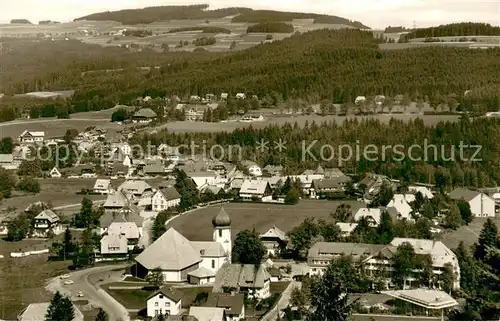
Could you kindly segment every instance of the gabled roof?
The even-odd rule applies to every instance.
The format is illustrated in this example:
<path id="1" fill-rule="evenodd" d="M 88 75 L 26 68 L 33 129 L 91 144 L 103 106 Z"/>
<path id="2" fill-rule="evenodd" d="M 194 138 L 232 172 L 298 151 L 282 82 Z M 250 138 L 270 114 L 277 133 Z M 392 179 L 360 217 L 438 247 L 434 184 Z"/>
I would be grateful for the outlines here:
<path id="1" fill-rule="evenodd" d="M 159 294 L 162 294 L 174 302 L 176 302 L 176 303 L 180 301 L 182 297 L 181 296 L 178 292 L 174 290 L 169 286 L 164 286 L 152 294 L 147 298 L 147 301 L 154 297 L 155 297 Z"/>
<path id="2" fill-rule="evenodd" d="M 265 193 L 266 189 L 269 185 L 268 181 L 264 180 L 245 180 L 242 185 L 240 190 L 240 194 L 249 194 L 262 195 Z"/>
<path id="3" fill-rule="evenodd" d="M 232 294 L 224 293 L 217 293 L 211 292 L 213 293 L 209 293 L 205 306 L 211 307 L 215 307 L 224 308 L 227 315 L 240 315 L 243 309 L 244 303 L 244 293 L 236 293 Z"/>
<path id="4" fill-rule="evenodd" d="M 201 267 L 187 274 L 190 276 L 192 276 L 197 278 L 201 278 L 214 277 L 216 273 L 215 272 L 204 267 Z"/>
<path id="5" fill-rule="evenodd" d="M 223 321 L 225 317 L 224 316 L 224 309 L 222 308 L 210 307 L 206 307 L 192 306 L 189 311 L 189 315 L 192 316 L 196 317 L 199 321 Z"/>
<path id="6" fill-rule="evenodd" d="M 446 263 L 450 263 L 452 260 L 456 260 L 456 256 L 445 244 L 440 241 L 428 240 L 423 239 L 403 238 L 394 238 L 390 244 L 396 247 L 404 243 L 410 243 L 414 249 L 416 255 L 420 254 L 423 255 L 427 254 L 431 255 L 433 261 L 433 265 L 443 267 Z"/>
<path id="7" fill-rule="evenodd" d="M 362 217 L 370 218 L 370 217 L 374 219 L 374 223 L 377 227 L 380 224 L 382 212 L 380 208 L 359 208 L 356 213 L 355 212 L 354 219 L 355 221 L 359 221 Z"/>
<path id="8" fill-rule="evenodd" d="M 325 259 L 332 256 L 337 255 L 343 254 L 348 255 L 352 255 L 354 259 L 358 259 L 363 256 L 370 256 L 374 254 L 379 252 L 385 245 L 368 244 L 358 243 L 351 243 L 329 242 L 317 242 L 310 248 L 308 254 L 308 258 L 323 258 Z"/>
<path id="9" fill-rule="evenodd" d="M 51 223 L 55 223 L 55 222 L 59 221 L 59 217 L 51 210 L 49 209 L 47 209 L 43 211 L 36 216 L 35 219 L 43 219 L 47 220 Z"/>
<path id="10" fill-rule="evenodd" d="M 169 228 L 164 234 L 148 247 L 138 256 L 134 259 L 139 263 L 146 268 L 151 270 L 152 269 L 159 268 L 163 270 L 168 270 L 177 271 L 193 265 L 200 262 L 202 260 L 198 251 L 192 246 L 191 242 L 173 228 Z"/>
<path id="11" fill-rule="evenodd" d="M 105 208 L 122 208 L 128 205 L 129 201 L 127 197 L 122 190 L 120 190 L 108 195 L 106 200 L 103 206 Z"/>
<path id="12" fill-rule="evenodd" d="M 128 252 L 128 246 L 127 248 L 128 243 L 127 239 L 125 235 L 117 234 L 107 234 L 102 237 L 102 238 L 100 242 L 101 246 L 101 254 L 106 254 L 110 252 L 109 247 L 117 248 L 120 250 L 113 250 L 112 253 L 115 254 L 127 254 Z"/>
<path id="13" fill-rule="evenodd" d="M 134 194 L 143 194 L 145 190 L 151 189 L 151 186 L 146 182 L 142 180 L 127 180 L 119 186 L 118 190 L 123 190 L 128 191 Z"/>
<path id="14" fill-rule="evenodd" d="M 140 235 L 139 230 L 135 222 L 112 222 L 109 226 L 107 232 L 109 234 L 114 234 L 123 235 L 128 239 L 139 239 Z"/>
<path id="15" fill-rule="evenodd" d="M 266 269 L 262 264 L 257 267 L 252 264 L 233 264 L 225 263 L 218 271 L 216 275 L 216 279 L 214 283 L 213 292 L 222 292 L 222 289 L 226 287 L 231 288 L 260 288 L 264 287 L 265 282 L 269 280 L 270 276 Z"/>
<path id="16" fill-rule="evenodd" d="M 473 191 L 465 188 L 457 188 L 450 192 L 449 197 L 454 200 L 460 200 L 462 199 L 468 202 L 477 196 L 481 193 L 477 191 Z"/>
<path id="17" fill-rule="evenodd" d="M 286 233 L 277 227 L 275 226 L 272 227 L 264 233 L 260 235 L 260 238 L 277 238 L 283 241 L 285 241 L 289 238 L 286 235 Z"/>
<path id="18" fill-rule="evenodd" d="M 94 189 L 108 189 L 110 187 L 111 181 L 108 179 L 97 179 L 94 185 Z"/>
<path id="19" fill-rule="evenodd" d="M 137 211 L 129 208 L 125 208 L 117 213 L 113 211 L 107 211 L 101 216 L 100 221 L 100 228 L 107 228 L 113 223 L 131 222 L 135 223 L 137 227 L 143 227 L 144 218 L 139 215 Z"/>
<path id="20" fill-rule="evenodd" d="M 156 111 L 155 113 L 151 108 L 142 108 L 133 115 L 133 117 L 140 117 L 149 118 L 153 118 L 157 117 Z"/>
<path id="21" fill-rule="evenodd" d="M 172 200 L 180 199 L 181 197 L 181 196 L 175 188 L 176 187 L 170 186 L 168 187 L 163 189 L 159 189 L 155 194 L 157 193 L 161 193 L 167 201 Z"/>

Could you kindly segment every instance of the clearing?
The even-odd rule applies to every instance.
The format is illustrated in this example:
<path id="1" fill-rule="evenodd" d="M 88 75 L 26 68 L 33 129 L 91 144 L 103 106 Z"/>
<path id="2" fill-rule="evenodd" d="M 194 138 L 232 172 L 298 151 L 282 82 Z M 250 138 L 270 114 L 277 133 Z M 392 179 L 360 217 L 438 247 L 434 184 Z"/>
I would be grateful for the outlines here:
<path id="1" fill-rule="evenodd" d="M 454 231 L 444 234 L 442 238 L 443 243 L 451 249 L 456 249 L 462 240 L 466 246 L 470 246 L 477 242 L 480 233 L 483 226 L 487 219 L 485 218 L 474 218 L 472 222 L 467 226 L 462 226 L 458 229 Z M 496 225 L 500 230 L 500 219 L 492 218 Z"/>

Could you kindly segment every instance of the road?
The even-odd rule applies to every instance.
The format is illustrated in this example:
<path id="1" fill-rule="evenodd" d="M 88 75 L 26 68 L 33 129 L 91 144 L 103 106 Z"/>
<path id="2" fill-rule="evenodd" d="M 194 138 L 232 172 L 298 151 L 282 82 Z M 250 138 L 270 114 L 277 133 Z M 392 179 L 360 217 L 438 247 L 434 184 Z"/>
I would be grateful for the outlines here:
<path id="1" fill-rule="evenodd" d="M 8 122 L 5 122 L 0 124 L 0 128 L 9 126 L 13 125 L 26 124 L 40 123 L 55 122 L 64 122 L 79 121 L 100 122 L 108 122 L 109 124 L 110 120 L 108 119 L 103 119 L 81 118 L 74 118 L 64 119 L 48 118 L 44 118 L 42 119 L 37 119 L 29 120 L 31 119 L 23 120 L 16 120 Z"/>
<path id="2" fill-rule="evenodd" d="M 300 288 L 301 284 L 300 282 L 292 281 L 289 285 L 282 293 L 278 302 L 274 308 L 261 318 L 261 321 L 274 321 L 279 319 L 278 317 L 278 313 L 280 313 L 280 318 L 281 316 L 283 308 L 284 310 L 289 305 L 292 293 L 294 288 L 296 287 Z"/>
<path id="3" fill-rule="evenodd" d="M 99 286 L 100 282 L 115 282 L 120 280 L 122 273 L 114 270 L 127 267 L 125 265 L 111 265 L 109 266 L 97 267 L 78 271 L 70 273 L 70 278 L 66 280 L 71 280 L 75 283 L 71 285 L 64 285 L 64 281 L 59 278 L 50 279 L 46 289 L 54 293 L 57 291 L 66 295 L 70 296 L 72 300 L 78 300 L 77 294 L 80 290 L 84 295 L 83 299 L 87 300 L 94 306 L 100 307 L 109 315 L 109 321 L 129 321 L 130 319 L 126 309 L 103 290 Z"/>
<path id="4" fill-rule="evenodd" d="M 75 204 L 71 204 L 55 207 L 54 206 L 53 210 L 60 210 L 74 207 L 81 206 L 81 203 L 77 203 Z M 92 204 L 97 205 L 105 202 L 105 200 L 97 200 L 92 202 L 94 203 Z"/>

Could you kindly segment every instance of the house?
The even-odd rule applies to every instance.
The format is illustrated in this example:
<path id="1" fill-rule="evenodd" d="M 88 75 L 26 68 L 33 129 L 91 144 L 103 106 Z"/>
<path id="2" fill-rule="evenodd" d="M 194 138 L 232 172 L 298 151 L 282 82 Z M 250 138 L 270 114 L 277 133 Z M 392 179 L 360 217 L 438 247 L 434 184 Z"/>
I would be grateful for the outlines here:
<path id="1" fill-rule="evenodd" d="M 382 212 L 380 208 L 359 208 L 356 212 L 353 217 L 354 221 L 357 222 L 363 217 L 367 219 L 371 227 L 376 227 L 380 224 Z"/>
<path id="2" fill-rule="evenodd" d="M 32 237 L 49 237 L 52 235 L 56 235 L 62 233 L 62 228 L 59 217 L 50 209 L 46 209 L 33 218 L 33 228 Z"/>
<path id="3" fill-rule="evenodd" d="M 239 196 L 245 200 L 259 200 L 263 202 L 267 201 L 272 200 L 272 191 L 270 186 L 268 182 L 264 180 L 245 180 L 243 183 L 239 192 Z"/>
<path id="4" fill-rule="evenodd" d="M 17 317 L 17 321 L 41 321 L 46 320 L 46 315 L 50 306 L 50 302 L 46 302 L 42 303 L 32 303 L 27 306 Z M 74 316 L 73 321 L 83 321 L 84 317 L 81 311 L 73 304 Z"/>
<path id="5" fill-rule="evenodd" d="M 398 219 L 405 219 L 409 221 L 413 221 L 414 220 L 411 214 L 413 210 L 410 205 L 415 199 L 415 194 L 394 194 L 393 198 L 386 206 L 388 211 L 391 212 L 392 207 L 396 213 Z"/>
<path id="6" fill-rule="evenodd" d="M 18 141 L 23 144 L 42 144 L 44 140 L 45 136 L 45 132 L 41 131 L 32 131 L 24 130 L 18 137 Z"/>
<path id="7" fill-rule="evenodd" d="M 433 273 L 438 276 L 440 275 L 447 264 L 451 265 L 454 275 L 453 287 L 457 290 L 460 286 L 460 270 L 457 259 L 454 253 L 440 241 L 404 238 L 394 238 L 389 245 L 368 244 L 358 243 L 341 243 L 317 242 L 309 249 L 308 256 L 309 275 L 322 275 L 331 261 L 344 255 L 351 255 L 355 261 L 362 262 L 366 272 L 369 277 L 381 277 L 386 278 L 386 282 L 390 282 L 387 272 L 393 270 L 393 258 L 399 245 L 407 243 L 413 246 L 416 256 L 423 255 L 429 255 L 432 260 Z M 413 277 L 408 277 L 409 284 L 418 280 Z M 420 273 L 418 270 L 413 273 Z"/>
<path id="8" fill-rule="evenodd" d="M 224 308 L 212 307 L 207 307 L 191 306 L 189 310 L 189 316 L 195 317 L 198 321 L 224 321 L 226 320 Z"/>
<path id="9" fill-rule="evenodd" d="M 130 201 L 124 191 L 115 191 L 107 196 L 105 203 L 103 205 L 104 209 L 107 210 L 114 211 L 118 211 L 130 205 Z"/>
<path id="10" fill-rule="evenodd" d="M 246 160 L 242 162 L 242 164 L 251 176 L 258 177 L 262 176 L 262 169 L 256 163 L 251 161 Z"/>
<path id="11" fill-rule="evenodd" d="M 202 190 L 208 186 L 213 185 L 217 185 L 218 181 L 217 180 L 217 174 L 214 172 L 205 171 L 203 172 L 195 172 L 187 173 L 188 177 L 190 177 L 194 182 L 199 190 Z"/>
<path id="12" fill-rule="evenodd" d="M 101 239 L 100 244 L 100 253 L 103 258 L 108 258 L 115 259 L 126 258 L 128 254 L 129 249 L 128 248 L 128 242 L 126 236 L 121 234 L 113 234 L 109 233 L 104 235 Z"/>
<path id="13" fill-rule="evenodd" d="M 341 232 L 341 236 L 343 237 L 347 237 L 351 235 L 351 234 L 356 228 L 358 224 L 356 223 L 348 223 L 338 222 L 337 221 L 336 226 L 338 226 Z"/>
<path id="14" fill-rule="evenodd" d="M 282 175 L 284 170 L 282 165 L 266 165 L 262 170 L 262 171 L 264 175 L 273 177 L 274 176 L 278 176 Z"/>
<path id="15" fill-rule="evenodd" d="M 131 207 L 127 206 L 118 210 L 105 210 L 104 214 L 99 218 L 100 236 L 107 232 L 113 223 L 123 223 L 127 222 L 134 223 L 137 228 L 139 232 L 139 236 L 143 235 L 142 227 L 143 229 L 144 218 L 139 215 L 139 211 L 134 207 L 130 206 Z"/>
<path id="16" fill-rule="evenodd" d="M 344 193 L 346 190 L 347 184 L 351 182 L 351 178 L 347 176 L 342 176 L 338 177 L 319 179 L 314 179 L 312 182 L 312 188 L 310 196 L 312 198 L 326 197 L 330 195 L 336 195 L 334 194 Z"/>
<path id="17" fill-rule="evenodd" d="M 55 167 L 49 172 L 49 176 L 52 178 L 61 178 L 62 176 L 62 175 L 58 168 L 56 167 Z"/>
<path id="18" fill-rule="evenodd" d="M 249 298 L 264 299 L 270 297 L 270 276 L 264 265 L 255 266 L 254 264 L 234 264 L 226 263 L 217 272 L 213 288 L 213 292 L 226 292 L 231 290 L 242 293 L 247 293 Z"/>
<path id="19" fill-rule="evenodd" d="M 181 197 L 173 185 L 162 190 L 160 189 L 153 194 L 151 203 L 153 211 L 158 212 L 174 207 L 179 206 Z"/>
<path id="20" fill-rule="evenodd" d="M 264 117 L 261 115 L 263 114 L 255 113 L 250 113 L 243 116 L 242 117 L 240 121 L 245 122 L 262 121 L 264 120 Z"/>
<path id="21" fill-rule="evenodd" d="M 189 121 L 202 121 L 205 111 L 210 107 L 206 105 L 191 105 L 193 106 L 185 107 L 184 110 L 185 119 Z"/>
<path id="22" fill-rule="evenodd" d="M 228 98 L 228 93 L 221 93 L 220 98 L 222 100 L 227 100 Z"/>
<path id="23" fill-rule="evenodd" d="M 114 190 L 111 184 L 111 180 L 107 179 L 97 179 L 95 183 L 93 188 L 93 192 L 96 193 L 104 195 L 112 194 L 114 191 Z"/>
<path id="24" fill-rule="evenodd" d="M 118 191 L 122 191 L 129 194 L 133 195 L 134 198 L 138 198 L 142 197 L 144 193 L 148 192 L 152 192 L 152 187 L 146 182 L 142 180 L 127 180 L 118 187 Z"/>
<path id="25" fill-rule="evenodd" d="M 246 95 L 243 93 L 237 93 L 235 97 L 237 99 L 246 99 Z"/>
<path id="26" fill-rule="evenodd" d="M 138 111 L 132 116 L 132 120 L 135 122 L 148 123 L 153 121 L 157 119 L 157 114 L 150 108 L 142 108 Z"/>
<path id="27" fill-rule="evenodd" d="M 1 167 L 7 170 L 14 170 L 18 168 L 18 164 L 15 164 L 13 155 L 11 154 L 0 154 L 0 167 Z"/>
<path id="28" fill-rule="evenodd" d="M 194 284 L 201 285 L 205 284 L 212 283 L 215 281 L 215 275 L 216 273 L 212 270 L 204 267 L 200 267 L 200 268 L 188 273 L 188 277 L 189 283 Z"/>
<path id="29" fill-rule="evenodd" d="M 213 307 L 220 308 L 224 309 L 226 318 L 225 321 L 238 321 L 243 320 L 245 317 L 244 294 L 240 293 L 215 293 L 213 292 L 208 294 L 207 300 L 205 304 L 206 307 Z"/>
<path id="30" fill-rule="evenodd" d="M 264 233 L 259 236 L 263 244 L 267 251 L 267 255 L 275 256 L 279 255 L 281 251 L 285 249 L 288 243 L 288 238 L 285 232 L 275 226 L 273 226 Z"/>
<path id="31" fill-rule="evenodd" d="M 117 218 L 109 225 L 105 233 L 109 235 L 119 235 L 125 237 L 127 243 L 127 247 L 130 252 L 134 247 L 137 246 L 142 233 L 141 229 L 137 225 L 137 223 L 130 221 L 125 221 L 121 219 Z"/>
<path id="32" fill-rule="evenodd" d="M 431 199 L 435 196 L 433 194 L 431 191 L 428 187 L 422 186 L 417 186 L 413 185 L 415 186 L 410 186 L 408 187 L 408 191 L 411 193 L 416 194 L 420 192 L 424 198 Z"/>
<path id="33" fill-rule="evenodd" d="M 152 161 L 148 161 L 147 163 L 142 170 L 145 175 L 150 176 L 163 176 L 167 173 L 166 172 L 165 168 L 161 160 L 156 160 Z"/>
<path id="34" fill-rule="evenodd" d="M 212 219 L 213 231 L 213 241 L 199 241 L 195 242 L 187 240 L 184 236 L 172 228 L 168 230 L 160 237 L 135 258 L 136 264 L 136 276 L 144 279 L 150 271 L 157 268 L 161 269 L 163 273 L 165 282 L 169 282 L 198 281 L 204 282 L 211 277 L 206 275 L 206 269 L 210 270 L 215 274 L 223 264 L 230 261 L 232 245 L 231 236 L 231 219 L 225 210 L 222 208 Z"/>
<path id="35" fill-rule="evenodd" d="M 178 293 L 174 291 L 168 286 L 164 286 L 157 291 L 150 295 L 147 299 L 147 317 L 154 317 L 160 314 L 169 315 L 178 315 L 181 310 L 181 297 Z"/>
<path id="36" fill-rule="evenodd" d="M 495 217 L 495 200 L 489 196 L 483 193 L 477 191 L 473 191 L 465 188 L 457 188 L 451 192 L 450 191 L 449 197 L 456 201 L 463 200 L 469 203 L 472 214 L 476 217 Z"/>

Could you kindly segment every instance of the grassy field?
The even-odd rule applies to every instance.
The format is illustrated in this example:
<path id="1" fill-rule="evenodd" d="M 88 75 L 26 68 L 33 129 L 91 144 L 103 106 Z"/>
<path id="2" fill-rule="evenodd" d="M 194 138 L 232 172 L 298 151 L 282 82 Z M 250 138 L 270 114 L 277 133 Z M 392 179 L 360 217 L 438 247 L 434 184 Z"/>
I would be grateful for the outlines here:
<path id="1" fill-rule="evenodd" d="M 11 243 L 0 240 L 0 254 L 5 256 L 0 261 L 0 299 L 0 318 L 6 320 L 14 320 L 19 312 L 30 303 L 44 302 L 48 301 L 51 295 L 45 288 L 45 280 L 68 272 L 67 268 L 70 262 L 47 262 L 48 255 L 31 256 L 24 258 L 10 258 L 10 252 L 19 250 L 24 251 L 40 249 L 45 247 L 51 242 L 36 240 L 24 240 L 20 242 Z"/>
<path id="2" fill-rule="evenodd" d="M 149 295 L 150 295 L 155 291 L 148 291 L 140 289 L 131 290 L 125 289 L 124 290 L 120 289 L 109 289 L 108 286 L 103 286 L 103 289 L 107 292 L 120 303 L 128 309 L 136 310 L 140 310 L 146 307 L 146 301 Z"/>
<path id="3" fill-rule="evenodd" d="M 463 226 L 456 230 L 445 234 L 442 237 L 442 242 L 446 245 L 451 249 L 455 249 L 462 240 L 466 246 L 473 245 L 478 239 L 481 230 L 483 226 L 487 219 L 483 218 L 476 218 L 467 226 Z M 494 219 L 497 226 L 500 230 L 500 219 Z"/>
<path id="4" fill-rule="evenodd" d="M 246 229 L 254 229 L 258 232 L 264 232 L 274 225 L 286 232 L 298 225 L 306 218 L 313 217 L 320 219 L 329 219 L 331 213 L 339 205 L 343 203 L 349 203 L 354 209 L 359 206 L 359 202 L 349 201 L 302 200 L 295 206 L 284 205 L 249 203 L 233 203 L 225 204 L 224 208 L 232 219 L 232 237 L 235 238 L 237 233 Z M 197 241 L 212 240 L 212 226 L 211 221 L 212 217 L 218 213 L 220 206 L 211 206 L 213 207 L 204 208 L 178 217 L 172 220 L 169 226 L 174 228 L 190 240 Z"/>

